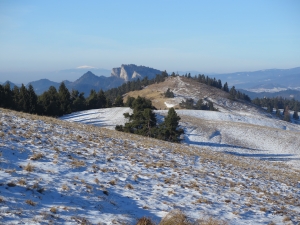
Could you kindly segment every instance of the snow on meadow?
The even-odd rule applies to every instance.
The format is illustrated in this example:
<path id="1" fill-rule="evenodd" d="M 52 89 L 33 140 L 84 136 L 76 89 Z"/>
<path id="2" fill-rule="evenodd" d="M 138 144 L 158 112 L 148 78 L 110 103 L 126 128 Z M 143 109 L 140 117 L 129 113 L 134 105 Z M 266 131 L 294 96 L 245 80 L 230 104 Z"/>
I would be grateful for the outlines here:
<path id="1" fill-rule="evenodd" d="M 220 112 L 197 110 L 176 110 L 177 114 L 182 117 L 180 125 L 184 128 L 185 132 L 183 143 L 190 145 L 202 147 L 212 150 L 221 151 L 226 153 L 272 161 L 281 161 L 300 169 L 300 152 L 299 148 L 300 144 L 300 126 L 296 124 L 288 123 L 281 120 L 254 113 L 250 114 L 241 112 L 236 113 Z M 127 112 L 131 113 L 133 111 L 129 108 L 113 108 L 109 109 L 98 109 L 79 112 L 61 117 L 62 120 L 66 120 L 72 122 L 77 122 L 99 126 L 114 129 L 116 125 L 125 123 L 126 121 L 123 114 Z M 159 121 L 163 120 L 163 116 L 167 115 L 167 110 L 155 110 Z"/>
<path id="2" fill-rule="evenodd" d="M 105 109 L 85 111 L 63 117 L 74 122 L 36 116 L 0 109 L 0 151 L 1 157 L 0 166 L 0 223 L 9 224 L 135 224 L 138 218 L 146 216 L 157 222 L 172 210 L 177 209 L 181 210 L 192 220 L 211 217 L 233 224 L 295 224 L 300 221 L 300 180 L 299 171 L 280 163 L 272 163 L 222 153 L 201 147 L 195 147 L 182 144 L 175 144 L 98 127 L 103 125 L 112 129 L 116 121 L 121 123 L 123 113 L 130 109 L 117 108 L 110 110 Z M 94 122 L 98 126 L 91 126 Z"/>

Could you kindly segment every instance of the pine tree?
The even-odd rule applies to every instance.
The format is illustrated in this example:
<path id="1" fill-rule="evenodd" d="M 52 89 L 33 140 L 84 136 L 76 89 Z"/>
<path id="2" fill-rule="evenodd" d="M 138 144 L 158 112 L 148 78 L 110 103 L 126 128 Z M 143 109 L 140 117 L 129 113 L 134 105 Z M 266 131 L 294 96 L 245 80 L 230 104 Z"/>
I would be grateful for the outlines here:
<path id="1" fill-rule="evenodd" d="M 229 90 L 227 82 L 226 82 L 223 87 L 223 90 L 227 92 L 229 92 Z"/>
<path id="2" fill-rule="evenodd" d="M 102 89 L 98 92 L 97 97 L 97 108 L 103 108 L 107 107 L 107 99 L 105 95 L 105 94 Z"/>
<path id="3" fill-rule="evenodd" d="M 299 118 L 298 112 L 296 111 L 294 111 L 293 118 L 296 120 L 300 119 Z"/>
<path id="4" fill-rule="evenodd" d="M 4 89 L 2 85 L 0 83 L 0 107 L 3 107 L 4 101 L 4 96 L 5 98 L 4 93 Z"/>
<path id="5" fill-rule="evenodd" d="M 15 111 L 20 111 L 21 109 L 20 102 L 19 104 L 20 98 L 20 91 L 19 87 L 15 86 L 14 87 L 11 93 L 12 93 L 12 109 L 17 110 Z"/>
<path id="6" fill-rule="evenodd" d="M 60 103 L 58 93 L 55 87 L 54 86 L 50 86 L 48 90 L 38 97 L 38 105 L 39 111 L 38 109 L 39 114 L 44 115 L 53 116 L 55 117 L 61 115 L 60 107 Z"/>
<path id="7" fill-rule="evenodd" d="M 126 103 L 125 104 L 126 107 L 132 107 L 132 104 L 135 99 L 134 97 L 130 97 L 130 95 L 127 99 Z"/>
<path id="8" fill-rule="evenodd" d="M 145 136 L 154 137 L 155 133 L 156 123 L 156 119 L 155 115 L 152 110 L 153 108 L 151 101 L 145 98 L 139 96 L 133 101 L 132 106 L 133 110 L 133 114 L 125 113 L 124 116 L 129 119 L 129 122 L 124 125 L 126 126 L 116 126 L 116 130 L 132 133 L 133 133 Z"/>
<path id="9" fill-rule="evenodd" d="M 180 136 L 184 133 L 183 129 L 179 128 L 179 120 L 181 119 L 177 114 L 173 107 L 169 109 L 168 114 L 165 118 L 164 122 L 159 126 L 159 131 L 160 135 L 159 138 L 167 141 L 174 142 L 180 142 Z"/>
<path id="10" fill-rule="evenodd" d="M 84 94 L 82 91 L 80 94 L 78 90 L 72 90 L 71 95 L 71 104 L 72 102 L 71 106 L 72 112 L 81 111 L 85 109 L 86 107 L 86 101 L 84 95 Z"/>
<path id="11" fill-rule="evenodd" d="M 287 105 L 284 111 L 284 119 L 283 117 L 284 121 L 290 122 L 290 117 L 289 108 Z"/>
<path id="12" fill-rule="evenodd" d="M 116 98 L 114 103 L 113 106 L 118 107 L 123 107 L 124 106 L 123 99 L 119 94 L 117 97 L 118 98 Z"/>
<path id="13" fill-rule="evenodd" d="M 171 90 L 170 92 L 170 88 L 168 88 L 166 92 L 164 94 L 165 97 L 168 98 L 174 98 L 174 94 Z"/>
<path id="14" fill-rule="evenodd" d="M 234 85 L 230 90 L 229 93 L 230 93 L 230 97 L 231 99 L 235 99 L 235 98 L 237 94 L 237 92 Z"/>
<path id="15" fill-rule="evenodd" d="M 21 111 L 25 112 L 29 112 L 29 97 L 26 87 L 22 83 L 20 90 L 19 97 L 19 101 L 18 103 Z"/>
<path id="16" fill-rule="evenodd" d="M 3 93 L 4 97 L 3 106 L 5 108 L 12 108 L 13 106 L 13 98 L 12 91 L 10 85 L 10 83 L 8 82 L 4 85 L 3 89 Z"/>
<path id="17" fill-rule="evenodd" d="M 279 109 L 276 110 L 276 115 L 279 117 L 281 117 L 281 113 Z"/>
<path id="18" fill-rule="evenodd" d="M 38 98 L 36 94 L 32 85 L 30 84 L 29 84 L 27 92 L 28 94 L 29 101 L 29 105 L 28 112 L 32 114 L 35 113 L 37 113 L 37 100 Z"/>
<path id="19" fill-rule="evenodd" d="M 71 113 L 71 96 L 68 89 L 66 87 L 64 83 L 65 82 L 62 82 L 59 87 L 58 95 L 59 99 L 60 109 L 61 114 L 67 114 Z"/>
<path id="20" fill-rule="evenodd" d="M 96 91 L 92 89 L 90 92 L 90 94 L 86 101 L 87 105 L 87 108 L 90 109 L 96 109 L 98 105 L 97 106 L 98 100 L 98 99 Z"/>

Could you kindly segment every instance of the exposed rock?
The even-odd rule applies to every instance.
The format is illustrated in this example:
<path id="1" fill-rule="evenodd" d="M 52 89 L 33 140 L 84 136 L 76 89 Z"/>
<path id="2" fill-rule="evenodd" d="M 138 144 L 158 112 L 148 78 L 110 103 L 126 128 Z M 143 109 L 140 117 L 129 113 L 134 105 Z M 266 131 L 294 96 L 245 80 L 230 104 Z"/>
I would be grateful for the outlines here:
<path id="1" fill-rule="evenodd" d="M 162 71 L 148 67 L 144 66 L 139 66 L 132 64 L 127 64 L 129 65 L 122 64 L 121 67 L 115 68 L 112 69 L 111 76 L 120 77 L 118 78 L 124 79 L 125 82 L 135 79 L 139 78 L 142 79 L 145 77 L 148 77 L 148 79 L 156 78 L 154 77 L 158 74 L 161 74 Z"/>

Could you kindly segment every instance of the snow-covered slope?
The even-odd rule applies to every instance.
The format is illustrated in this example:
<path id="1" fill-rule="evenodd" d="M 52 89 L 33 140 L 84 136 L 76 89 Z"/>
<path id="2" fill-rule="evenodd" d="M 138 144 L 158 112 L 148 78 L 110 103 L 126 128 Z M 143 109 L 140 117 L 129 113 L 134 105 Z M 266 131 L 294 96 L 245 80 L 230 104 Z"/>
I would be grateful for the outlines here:
<path id="1" fill-rule="evenodd" d="M 0 109 L 0 149 L 1 153 L 0 170 L 0 223 L 5 224 L 135 224 L 138 217 L 147 216 L 157 222 L 171 210 L 180 209 L 192 219 L 211 217 L 226 221 L 230 224 L 286 224 L 297 224 L 300 220 L 300 182 L 299 172 L 280 163 L 274 164 L 266 161 L 244 158 L 212 151 L 203 147 L 196 147 L 170 143 L 83 124 L 36 116 Z M 81 122 L 89 123 L 89 116 L 94 118 L 98 125 L 102 125 L 96 118 L 98 112 L 94 110 L 69 115 L 69 120 L 86 116 Z M 109 111 L 102 112 L 100 122 L 109 117 Z M 120 109 L 115 109 L 119 113 L 124 112 Z M 112 123 L 105 122 L 110 128 Z"/>
<path id="2" fill-rule="evenodd" d="M 284 121 L 255 113 L 242 113 L 202 111 L 203 110 L 176 110 L 177 114 L 181 117 L 181 121 L 180 125 L 184 128 L 185 132 L 183 143 L 190 145 L 202 147 L 206 147 L 207 149 L 219 151 L 237 155 L 252 157 L 264 160 L 273 161 L 281 161 L 300 169 L 300 148 L 300 126 L 295 124 L 288 123 Z M 126 112 L 131 112 L 131 108 L 113 108 L 111 109 L 99 109 L 79 112 L 64 116 L 61 119 L 74 122 L 79 122 L 87 124 L 91 124 L 112 129 L 119 124 L 124 124 L 126 121 L 123 115 Z M 167 114 L 167 110 L 156 110 L 157 117 L 161 120 Z"/>

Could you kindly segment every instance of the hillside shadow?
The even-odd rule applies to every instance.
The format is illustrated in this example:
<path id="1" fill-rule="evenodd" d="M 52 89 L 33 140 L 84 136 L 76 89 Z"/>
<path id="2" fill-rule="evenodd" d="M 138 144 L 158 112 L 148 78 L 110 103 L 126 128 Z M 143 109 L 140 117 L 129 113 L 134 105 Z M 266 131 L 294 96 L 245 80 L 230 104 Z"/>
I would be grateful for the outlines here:
<path id="1" fill-rule="evenodd" d="M 188 140 L 186 140 L 186 143 L 190 145 L 204 146 L 215 147 L 225 147 L 230 148 L 243 149 L 259 151 L 263 151 L 264 150 L 257 149 L 241 146 L 225 144 L 209 142 L 199 142 Z"/>
<path id="2" fill-rule="evenodd" d="M 144 216 L 150 218 L 154 221 L 158 222 L 161 218 L 157 216 L 149 210 L 145 209 L 134 200 L 133 197 L 125 196 L 115 192 L 112 188 L 108 188 L 107 190 L 109 194 L 105 195 L 102 190 L 94 188 L 92 193 L 88 193 L 83 190 L 85 193 L 81 195 L 80 191 L 72 188 L 73 183 L 69 183 L 70 191 L 59 191 L 59 187 L 48 187 L 41 193 L 36 190 L 38 189 L 30 189 L 21 186 L 9 187 L 8 189 L 6 185 L 0 185 L 1 193 L 14 199 L 16 201 L 8 203 L 8 208 L 20 208 L 22 204 L 25 219 L 31 219 L 31 216 L 24 211 L 32 211 L 32 206 L 26 204 L 25 201 L 31 199 L 37 203 L 34 207 L 35 212 L 44 212 L 45 217 L 55 221 L 57 223 L 73 222 L 75 224 L 82 219 L 94 223 L 95 220 L 105 218 L 106 222 L 110 218 L 120 222 L 122 224 L 135 224 L 137 219 Z M 59 218 L 54 215 L 56 214 L 50 212 L 51 207 L 58 207 Z M 15 221 L 15 218 L 6 217 L 5 219 L 7 223 Z M 60 206 L 64 206 L 68 209 L 62 210 Z M 125 216 L 128 220 L 124 220 Z"/>
<path id="3" fill-rule="evenodd" d="M 78 117 L 88 116 L 98 114 L 104 113 L 100 111 L 97 112 L 85 112 L 87 113 L 79 112 L 75 112 L 71 114 L 67 115 L 65 115 L 59 118 L 59 119 L 64 120 L 66 120 Z"/>
<path id="4" fill-rule="evenodd" d="M 224 151 L 224 153 L 230 154 L 232 155 L 245 157 L 260 158 L 260 160 L 273 161 L 287 161 L 296 160 L 300 160 L 300 158 L 291 158 L 296 155 L 294 154 L 257 154 L 241 153 L 228 151 Z"/>

